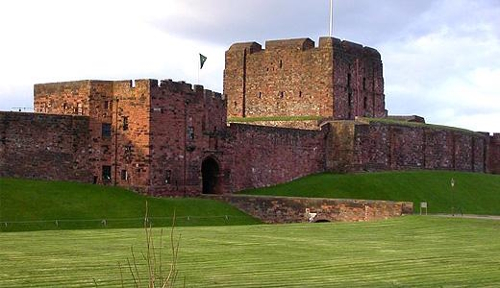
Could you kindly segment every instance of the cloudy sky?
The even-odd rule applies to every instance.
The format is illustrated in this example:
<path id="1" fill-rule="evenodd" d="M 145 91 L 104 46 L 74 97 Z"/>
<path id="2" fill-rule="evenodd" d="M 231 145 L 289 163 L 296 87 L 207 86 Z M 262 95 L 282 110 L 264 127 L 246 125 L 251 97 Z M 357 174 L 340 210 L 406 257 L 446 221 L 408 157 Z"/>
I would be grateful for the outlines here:
<path id="1" fill-rule="evenodd" d="M 207 88 L 222 92 L 222 76 L 224 65 L 224 52 L 233 42 L 256 41 L 264 44 L 266 39 L 309 37 L 315 41 L 329 33 L 329 0 L 161 0 L 121 1 L 105 0 L 5 0 L 0 5 L 0 110 L 11 110 L 15 107 L 33 107 L 33 83 L 55 82 L 88 79 L 116 80 L 148 78 L 182 80 L 192 83 L 197 82 L 198 52 L 209 57 L 200 75 L 200 82 Z M 416 114 L 425 116 L 428 122 L 461 127 L 479 131 L 500 132 L 500 0 L 335 0 L 335 36 L 376 48 L 381 52 L 384 64 L 386 101 L 390 114 Z"/>

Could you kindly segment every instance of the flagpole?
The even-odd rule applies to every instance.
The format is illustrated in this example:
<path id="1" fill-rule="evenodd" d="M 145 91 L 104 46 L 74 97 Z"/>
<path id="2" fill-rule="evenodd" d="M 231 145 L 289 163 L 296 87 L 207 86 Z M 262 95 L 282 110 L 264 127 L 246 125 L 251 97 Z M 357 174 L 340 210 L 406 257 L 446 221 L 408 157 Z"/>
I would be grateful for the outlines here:
<path id="1" fill-rule="evenodd" d="M 329 22 L 330 26 L 329 35 L 331 38 L 333 35 L 333 0 L 330 0 L 330 24 Z"/>

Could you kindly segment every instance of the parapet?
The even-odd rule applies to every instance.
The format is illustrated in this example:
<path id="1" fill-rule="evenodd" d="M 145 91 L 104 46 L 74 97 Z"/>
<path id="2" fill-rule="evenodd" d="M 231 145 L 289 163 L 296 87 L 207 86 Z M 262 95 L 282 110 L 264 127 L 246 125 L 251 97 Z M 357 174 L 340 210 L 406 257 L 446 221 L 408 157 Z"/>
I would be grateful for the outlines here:
<path id="1" fill-rule="evenodd" d="M 267 50 L 273 51 L 274 50 L 291 50 L 306 51 L 315 48 L 315 42 L 309 38 L 299 38 L 295 39 L 273 40 L 266 41 L 264 50 L 258 42 L 252 42 L 236 43 L 231 46 L 228 52 L 247 50 L 250 54 Z M 374 48 L 364 46 L 360 44 L 332 37 L 319 37 L 319 44 L 318 48 L 327 49 L 335 49 L 340 50 L 346 53 L 361 55 L 374 58 L 381 59 L 380 53 Z"/>
<path id="2" fill-rule="evenodd" d="M 266 41 L 266 49 L 272 50 L 279 49 L 288 49 L 304 51 L 315 48 L 315 42 L 309 38 L 300 38 L 298 39 L 274 40 Z"/>
<path id="3" fill-rule="evenodd" d="M 259 43 L 255 42 L 247 42 L 243 43 L 236 43 L 232 45 L 231 46 L 228 51 L 235 51 L 248 50 L 249 53 L 253 53 L 258 52 L 262 50 L 262 46 Z"/>
<path id="4" fill-rule="evenodd" d="M 319 48 L 332 48 L 336 46 L 341 46 L 342 41 L 340 39 L 332 37 L 320 37 L 319 42 Z"/>
<path id="5" fill-rule="evenodd" d="M 37 95 L 43 92 L 48 94 L 52 94 L 61 92 L 68 89 L 73 90 L 78 90 L 85 86 L 89 86 L 91 82 L 90 80 L 82 80 L 80 81 L 59 82 L 49 83 L 43 83 L 35 84 L 34 87 L 34 94 Z"/>
<path id="6" fill-rule="evenodd" d="M 223 99 L 222 94 L 208 89 L 204 89 L 204 86 L 198 84 L 194 85 L 187 83 L 183 81 L 177 82 L 170 79 L 165 80 L 162 80 L 161 79 L 159 89 L 175 92 L 182 92 L 188 94 L 195 94 L 199 96 Z"/>

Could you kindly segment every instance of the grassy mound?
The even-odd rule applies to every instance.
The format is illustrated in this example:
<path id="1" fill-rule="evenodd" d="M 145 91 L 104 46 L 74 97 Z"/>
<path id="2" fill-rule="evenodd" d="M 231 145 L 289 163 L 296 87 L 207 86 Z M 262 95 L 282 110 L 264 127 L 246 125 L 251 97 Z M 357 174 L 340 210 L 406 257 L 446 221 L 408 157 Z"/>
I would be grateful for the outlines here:
<path id="1" fill-rule="evenodd" d="M 428 213 L 451 213 L 451 206 L 455 207 L 455 211 L 470 214 L 485 214 L 500 215 L 500 176 L 496 175 L 442 171 L 413 171 L 411 172 L 389 172 L 339 175 L 335 174 L 319 174 L 306 177 L 284 184 L 266 188 L 242 191 L 245 194 L 307 197 L 330 198 L 365 199 L 380 200 L 407 201 L 414 202 L 416 213 L 421 202 L 428 202 Z M 455 187 L 451 187 L 451 178 L 455 179 Z"/>
<path id="2" fill-rule="evenodd" d="M 120 188 L 99 186 L 79 183 L 63 182 L 54 182 L 18 179 L 0 179 L 0 230 L 5 231 L 16 231 L 50 229 L 71 229 L 107 227 L 111 228 L 134 227 L 142 227 L 145 213 L 145 202 L 148 202 L 150 216 L 154 226 L 171 226 L 172 218 L 175 210 L 177 220 L 175 225 L 182 226 L 188 226 L 236 225 L 257 223 L 258 221 L 229 205 L 221 202 L 210 200 L 186 198 L 151 198 Z"/>

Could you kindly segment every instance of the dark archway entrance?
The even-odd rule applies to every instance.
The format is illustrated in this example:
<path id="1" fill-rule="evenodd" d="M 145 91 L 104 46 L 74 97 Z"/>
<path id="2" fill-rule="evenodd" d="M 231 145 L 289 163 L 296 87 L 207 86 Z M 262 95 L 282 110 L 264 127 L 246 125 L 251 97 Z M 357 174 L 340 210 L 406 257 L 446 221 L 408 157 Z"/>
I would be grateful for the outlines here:
<path id="1" fill-rule="evenodd" d="M 202 163 L 202 169 L 201 167 L 202 177 L 203 187 L 202 194 L 213 194 L 217 193 L 218 184 L 219 166 L 216 160 L 211 157 L 207 157 Z"/>

